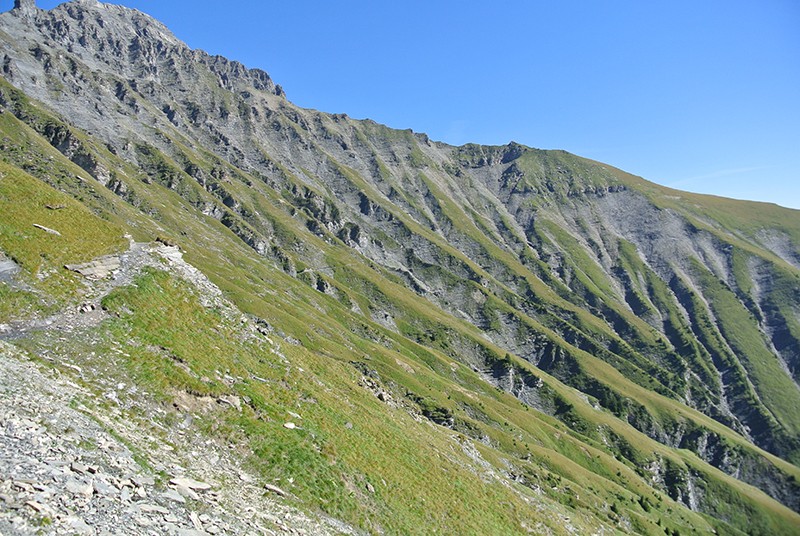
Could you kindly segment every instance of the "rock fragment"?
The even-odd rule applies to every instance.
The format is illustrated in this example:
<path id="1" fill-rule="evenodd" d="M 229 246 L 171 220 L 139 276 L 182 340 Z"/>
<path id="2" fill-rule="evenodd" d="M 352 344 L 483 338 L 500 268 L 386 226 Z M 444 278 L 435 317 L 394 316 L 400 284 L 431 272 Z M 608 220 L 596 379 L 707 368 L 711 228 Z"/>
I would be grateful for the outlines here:
<path id="1" fill-rule="evenodd" d="M 42 512 L 46 510 L 46 507 L 42 504 L 35 501 L 27 501 L 26 500 L 25 505 L 31 508 L 35 511 L 38 512 Z"/>
<path id="2" fill-rule="evenodd" d="M 242 410 L 242 405 L 241 398 L 237 396 L 231 395 L 224 395 L 219 398 L 219 402 L 226 404 L 241 412 Z"/>
<path id="3" fill-rule="evenodd" d="M 113 497 L 117 495 L 118 491 L 115 487 L 100 479 L 96 479 L 93 483 L 94 491 L 99 495 L 107 497 Z"/>
<path id="4" fill-rule="evenodd" d="M 80 474 L 85 474 L 89 472 L 89 467 L 77 461 L 70 464 L 70 469 L 74 472 Z"/>
<path id="5" fill-rule="evenodd" d="M 192 479 L 188 478 L 174 478 L 169 481 L 172 485 L 198 491 L 206 491 L 211 489 L 212 487 L 210 484 Z"/>
<path id="6" fill-rule="evenodd" d="M 289 494 L 282 489 L 274 485 L 268 483 L 264 485 L 265 489 L 278 495 L 282 497 L 285 497 Z"/>
<path id="7" fill-rule="evenodd" d="M 177 491 L 172 489 L 168 489 L 162 493 L 162 497 L 180 504 L 186 504 L 186 498 Z"/>
<path id="8" fill-rule="evenodd" d="M 168 509 L 158 505 L 146 504 L 138 504 L 140 511 L 147 513 L 151 513 L 170 514 Z"/>
<path id="9" fill-rule="evenodd" d="M 61 233 L 58 231 L 44 226 L 39 224 L 33 224 L 33 227 L 37 228 L 46 232 L 46 233 L 58 236 L 61 236 Z"/>
<path id="10" fill-rule="evenodd" d="M 155 483 L 155 478 L 148 476 L 138 475 L 130 478 L 130 482 L 134 484 L 139 487 L 149 486 L 153 486 Z"/>
<path id="11" fill-rule="evenodd" d="M 75 495 L 82 495 L 88 497 L 92 496 L 94 492 L 93 484 L 85 482 L 80 481 L 75 479 L 70 479 L 66 484 L 66 490 Z"/>
<path id="12" fill-rule="evenodd" d="M 192 524 L 195 528 L 196 530 L 203 531 L 203 527 L 202 523 L 199 518 L 199 517 L 195 512 L 191 512 L 189 515 L 190 520 Z"/>
<path id="13" fill-rule="evenodd" d="M 93 536 L 96 534 L 96 530 L 82 519 L 73 515 L 72 517 L 67 518 L 66 525 L 76 534 L 83 536 Z"/>

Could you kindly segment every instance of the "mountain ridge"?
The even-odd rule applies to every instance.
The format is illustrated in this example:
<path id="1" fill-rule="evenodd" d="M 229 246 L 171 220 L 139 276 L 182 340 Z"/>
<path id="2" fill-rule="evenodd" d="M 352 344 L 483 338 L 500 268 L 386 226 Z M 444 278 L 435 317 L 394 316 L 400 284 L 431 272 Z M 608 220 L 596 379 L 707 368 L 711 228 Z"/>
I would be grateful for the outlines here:
<path id="1" fill-rule="evenodd" d="M 351 330 L 363 320 L 464 363 L 490 382 L 599 443 L 622 445 L 618 422 L 611 436 L 593 424 L 589 407 L 595 404 L 662 445 L 690 449 L 703 460 L 758 487 L 797 511 L 800 494 L 796 479 L 800 353 L 797 302 L 800 224 L 796 211 L 723 200 L 668 190 L 604 165 L 560 151 L 542 151 L 518 145 L 452 147 L 419 134 L 295 107 L 263 71 L 252 71 L 148 33 L 150 22 L 131 11 L 94 2 L 71 2 L 28 19 L 2 14 L 4 77 L 87 133 L 52 119 L 38 119 L 21 97 L 3 87 L 1 105 L 119 199 L 159 221 L 173 220 L 156 196 L 166 191 L 189 217 L 213 219 L 280 271 L 352 310 Z M 167 227 L 192 255 L 199 241 L 174 221 Z M 59 181 L 39 172 L 46 181 L 72 193 L 94 189 L 65 176 Z M 436 424 L 447 424 L 456 410 L 419 403 Z M 562 384 L 576 388 L 592 403 L 583 408 L 566 402 Z M 206 244 L 202 257 L 219 285 L 223 268 Z M 124 210 L 95 192 L 94 210 L 110 215 Z M 713 508 L 674 486 L 670 492 L 695 509 Z M 99 51 L 99 19 L 119 43 Z M 24 160 L 5 145 L 7 161 L 23 166 Z M 753 443 L 795 463 L 790 465 L 753 447 Z M 365 339 L 386 337 L 361 326 Z M 153 224 L 137 223 L 140 233 L 153 233 Z M 121 63 L 114 50 L 129 50 L 127 61 Z M 73 42 L 57 44 L 54 37 L 64 34 Z M 626 438 L 628 458 L 638 459 Z M 248 298 L 239 295 L 238 305 L 247 308 Z M 742 434 L 736 440 L 721 425 Z M 238 284 L 227 280 L 228 293 Z"/>

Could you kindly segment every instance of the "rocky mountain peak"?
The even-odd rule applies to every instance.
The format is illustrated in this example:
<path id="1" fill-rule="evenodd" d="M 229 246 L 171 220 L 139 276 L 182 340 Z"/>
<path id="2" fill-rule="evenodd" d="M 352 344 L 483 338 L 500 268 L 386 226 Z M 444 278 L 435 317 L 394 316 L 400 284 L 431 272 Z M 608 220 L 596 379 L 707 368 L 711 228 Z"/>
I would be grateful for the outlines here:
<path id="1" fill-rule="evenodd" d="M 209 83 L 229 89 L 256 89 L 280 95 L 281 91 L 264 71 L 247 68 L 240 63 L 192 49 L 180 40 L 163 24 L 138 10 L 94 0 L 72 0 L 49 10 L 37 9 L 34 0 L 16 0 L 14 10 L 2 19 L 3 31 L 11 38 L 0 47 L 7 54 L 10 47 L 19 47 L 21 53 L 35 48 L 39 73 L 12 64 L 7 65 L 5 76 L 36 96 L 43 97 L 47 80 L 60 87 L 75 75 L 78 86 L 82 75 L 72 69 L 79 63 L 84 64 L 96 76 L 104 78 L 113 86 L 118 82 L 135 81 L 139 84 L 162 88 L 201 87 Z M 10 53 L 9 58 L 19 57 L 18 53 Z M 118 92 L 115 86 L 110 91 Z"/>
<path id="2" fill-rule="evenodd" d="M 37 9 L 35 0 L 15 0 L 14 5 L 13 11 L 26 15 L 33 14 Z"/>

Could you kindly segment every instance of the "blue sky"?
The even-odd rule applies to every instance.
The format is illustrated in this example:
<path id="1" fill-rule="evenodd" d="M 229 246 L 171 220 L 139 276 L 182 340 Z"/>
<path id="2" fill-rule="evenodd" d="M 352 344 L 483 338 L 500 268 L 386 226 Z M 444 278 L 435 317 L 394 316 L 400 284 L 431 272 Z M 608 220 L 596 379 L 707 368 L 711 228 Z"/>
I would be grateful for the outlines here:
<path id="1" fill-rule="evenodd" d="M 227 56 L 267 71 L 297 105 L 358 118 L 370 118 L 395 128 L 409 128 L 448 143 L 502 144 L 513 141 L 540 148 L 559 148 L 607 163 L 656 182 L 681 189 L 746 199 L 763 200 L 800 209 L 800 3 L 796 0 L 755 0 L 643 2 L 639 0 L 498 0 L 494 1 L 442 0 L 387 2 L 360 0 L 319 1 L 227 0 L 116 0 L 157 17 L 192 47 Z M 49 8 L 60 2 L 37 0 L 40 7 Z M 9 9 L 12 1 L 2 0 L 0 8 Z"/>

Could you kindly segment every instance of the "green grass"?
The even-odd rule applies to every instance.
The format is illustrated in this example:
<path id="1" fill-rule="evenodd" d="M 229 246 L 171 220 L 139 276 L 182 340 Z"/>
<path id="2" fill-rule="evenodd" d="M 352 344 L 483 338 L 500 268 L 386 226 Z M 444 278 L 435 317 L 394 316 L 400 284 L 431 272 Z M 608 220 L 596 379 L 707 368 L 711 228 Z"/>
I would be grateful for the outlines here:
<path id="1" fill-rule="evenodd" d="M 37 295 L 30 291 L 11 288 L 7 283 L 3 282 L 0 285 L 0 324 L 14 320 L 26 319 L 38 311 L 43 310 L 43 305 Z"/>
<path id="2" fill-rule="evenodd" d="M 24 318 L 32 314 L 50 311 L 65 299 L 74 295 L 80 288 L 78 276 L 63 269 L 64 264 L 85 262 L 102 255 L 123 250 L 128 245 L 121 228 L 93 214 L 80 203 L 16 168 L 0 162 L 0 234 L 0 249 L 21 267 L 20 280 L 31 286 L 32 290 L 12 289 L 6 284 L 0 284 L 0 320 Z M 34 226 L 38 225 L 57 231 L 58 236 Z"/>
<path id="3" fill-rule="evenodd" d="M 39 180 L 6 164 L 0 163 L 0 213 L 4 214 L 0 226 L 0 248 L 30 274 L 59 267 L 66 263 L 84 262 L 105 254 L 121 250 L 128 244 L 121 228 L 94 215 L 81 204 L 68 196 L 50 187 Z M 56 231 L 61 235 L 54 235 L 33 226 L 37 224 Z"/>
<path id="4" fill-rule="evenodd" d="M 514 532 L 519 519 L 505 518 L 506 512 L 474 519 L 484 501 L 519 501 L 468 471 L 462 475 L 464 464 L 470 465 L 453 446 L 444 429 L 414 422 L 405 410 L 390 410 L 358 384 L 359 372 L 346 363 L 295 346 L 281 345 L 289 363 L 283 362 L 261 345 L 245 341 L 232 323 L 217 311 L 201 309 L 188 287 L 160 272 L 148 272 L 131 287 L 112 294 L 103 304 L 119 316 L 110 329 L 121 339 L 130 338 L 137 343 L 130 352 L 132 376 L 166 394 L 175 388 L 199 394 L 219 394 L 228 390 L 249 398 L 251 410 L 205 424 L 209 431 L 235 441 L 246 440 L 255 452 L 251 462 L 267 479 L 287 485 L 289 477 L 296 481 L 291 490 L 302 502 L 365 527 L 414 534 L 416 527 L 445 529 L 456 513 L 463 530 Z M 411 398 L 423 410 L 457 412 L 455 401 L 469 401 L 477 394 L 491 426 L 471 421 L 478 430 L 490 436 L 495 448 L 479 447 L 485 458 L 500 461 L 513 452 L 518 467 L 527 467 L 533 483 L 555 478 L 584 497 L 584 508 L 599 510 L 601 504 L 588 487 L 607 490 L 614 473 L 614 462 L 598 444 L 594 447 L 554 425 L 541 422 L 507 395 L 476 385 L 472 390 L 453 390 L 453 385 L 418 366 L 413 374 L 375 356 L 368 362 L 379 370 L 379 378 L 423 394 Z M 625 468 L 624 487 L 650 495 L 645 484 L 630 470 Z M 289 417 L 288 410 L 302 414 L 301 432 L 290 433 L 281 426 Z M 548 499 L 568 507 L 577 507 L 571 493 L 550 491 Z M 212 379 L 220 370 L 241 381 L 225 389 Z M 171 362 L 187 364 L 195 376 L 212 378 L 198 386 Z M 529 465 L 520 459 L 533 451 L 540 464 Z M 158 347 L 159 352 L 136 352 L 137 348 Z M 510 434 L 511 430 L 528 430 L 519 438 Z M 248 382 L 248 373 L 257 374 L 262 380 Z M 367 481 L 377 492 L 366 491 Z M 641 445 L 641 453 L 654 447 Z"/>

